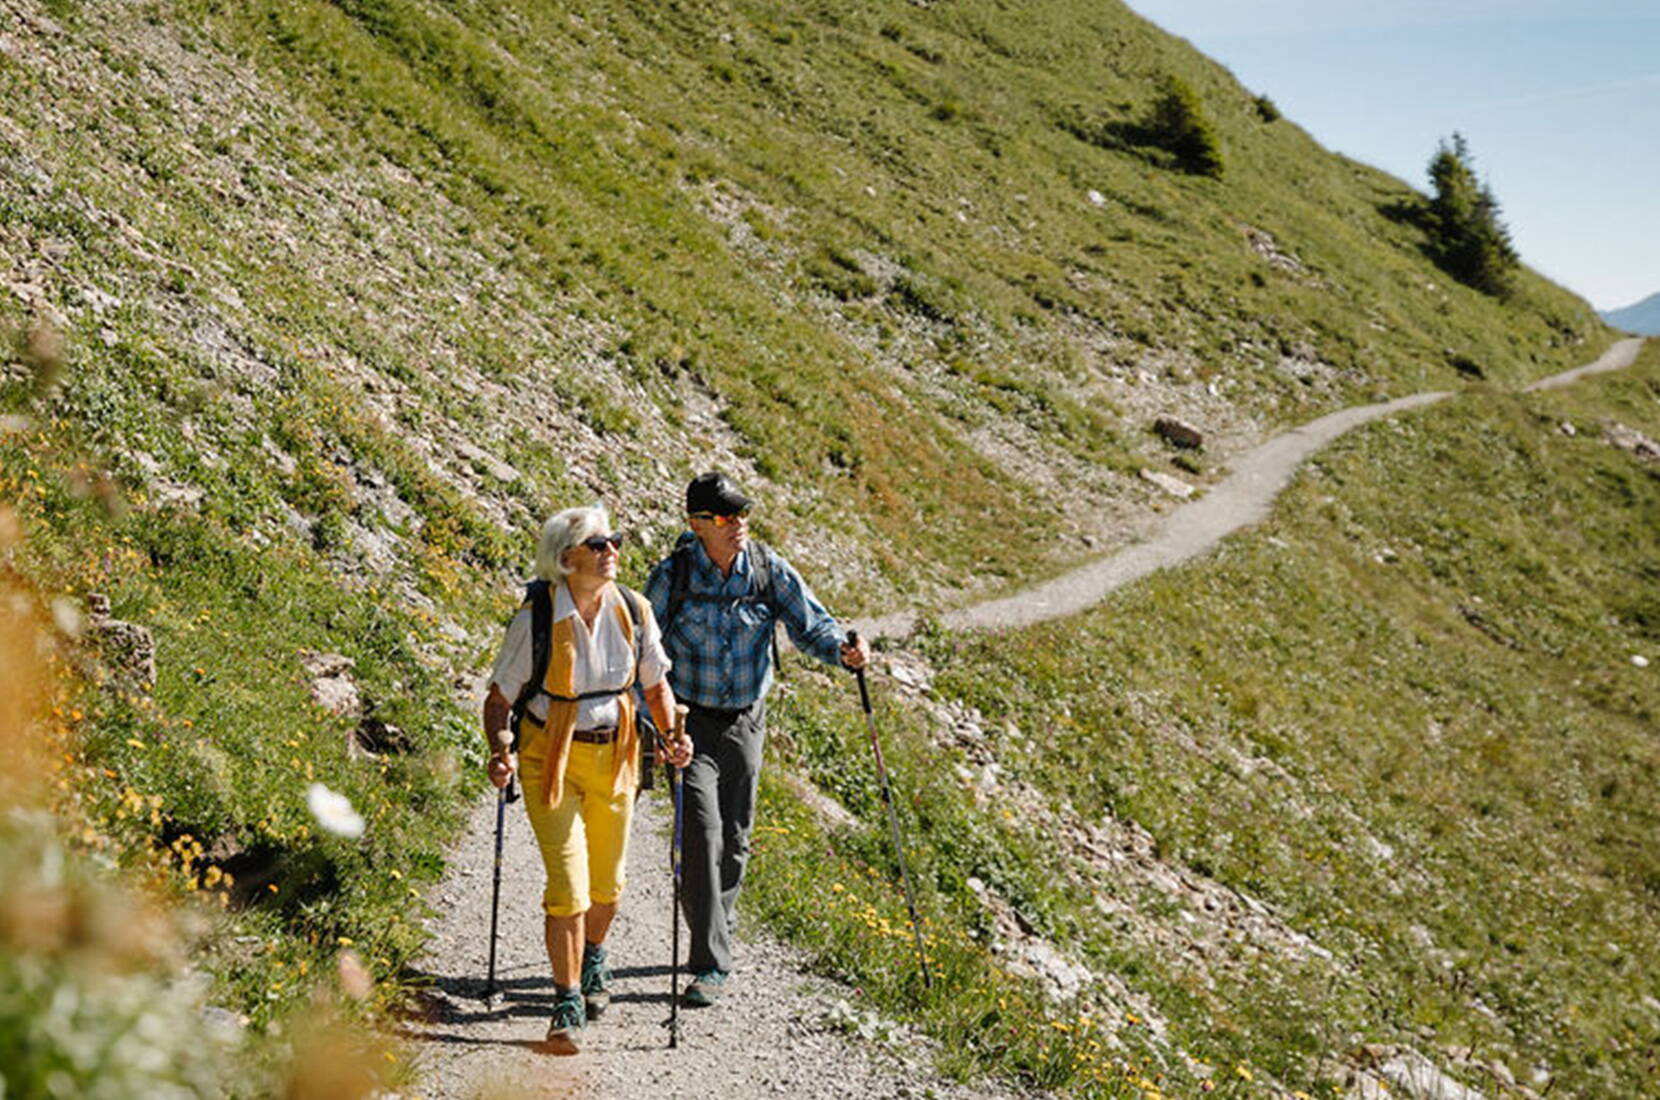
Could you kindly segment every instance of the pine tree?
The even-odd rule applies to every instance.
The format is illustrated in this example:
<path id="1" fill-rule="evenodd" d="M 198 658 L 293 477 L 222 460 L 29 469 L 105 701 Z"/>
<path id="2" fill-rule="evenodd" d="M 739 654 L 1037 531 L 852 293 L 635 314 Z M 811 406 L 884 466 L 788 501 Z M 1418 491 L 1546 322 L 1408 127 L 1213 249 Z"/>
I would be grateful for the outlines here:
<path id="1" fill-rule="evenodd" d="M 1428 227 L 1431 238 L 1431 251 L 1436 263 L 1455 278 L 1494 297 L 1507 297 L 1512 290 L 1519 257 L 1511 241 L 1509 231 L 1499 216 L 1499 204 L 1487 185 L 1477 180 L 1467 142 L 1461 134 L 1454 132 L 1450 143 L 1443 139 L 1429 165 L 1429 176 L 1436 192 L 1429 205 Z"/>
<path id="2" fill-rule="evenodd" d="M 1153 106 L 1146 129 L 1159 145 L 1173 154 L 1178 165 L 1188 173 L 1217 177 L 1222 176 L 1223 160 L 1220 141 L 1213 125 L 1206 115 L 1198 94 L 1184 81 L 1177 77 L 1167 78 L 1162 96 Z"/>

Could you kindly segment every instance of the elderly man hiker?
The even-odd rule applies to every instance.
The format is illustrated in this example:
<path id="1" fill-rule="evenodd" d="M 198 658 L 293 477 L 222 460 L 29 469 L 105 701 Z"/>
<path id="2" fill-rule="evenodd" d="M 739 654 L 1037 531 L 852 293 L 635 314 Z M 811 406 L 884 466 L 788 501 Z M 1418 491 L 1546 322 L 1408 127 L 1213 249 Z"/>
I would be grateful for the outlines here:
<path id="1" fill-rule="evenodd" d="M 638 752 L 632 689 L 637 682 L 660 729 L 672 730 L 675 701 L 666 676 L 669 664 L 654 615 L 640 596 L 615 584 L 621 536 L 613 531 L 605 511 L 597 506 L 563 510 L 544 524 L 534 564 L 538 580 L 509 626 L 495 664 L 482 718 L 490 747 L 489 778 L 499 788 L 513 775 L 512 738 L 505 735 L 515 708 L 521 713 L 518 749 L 526 806 L 548 876 L 543 896 L 545 941 L 555 982 L 555 996 L 544 1049 L 557 1054 L 578 1053 L 581 1029 L 609 1005 L 609 978 L 604 942 L 624 885 L 628 835 L 637 784 Z M 690 744 L 681 736 L 667 746 L 669 759 L 679 767 L 690 759 Z M 539 600 L 546 615 L 547 637 L 540 646 L 532 636 Z M 537 654 L 545 654 L 545 668 L 535 668 Z"/>
<path id="2" fill-rule="evenodd" d="M 798 573 L 775 551 L 749 539 L 747 519 L 752 503 L 725 474 L 707 473 L 692 479 L 685 496 L 690 531 L 682 534 L 673 552 L 654 567 L 644 590 L 662 627 L 665 648 L 673 663 L 669 678 L 676 698 L 690 707 L 686 725 L 694 753 L 684 772 L 683 906 L 690 932 L 689 967 L 694 976 L 682 998 L 687 1006 L 703 1007 L 715 1004 L 731 971 L 737 903 L 749 854 L 765 728 L 765 695 L 771 683 L 775 623 L 781 620 L 796 648 L 829 663 L 856 669 L 866 666 L 868 643 L 845 644 L 845 631 L 813 595 Z"/>

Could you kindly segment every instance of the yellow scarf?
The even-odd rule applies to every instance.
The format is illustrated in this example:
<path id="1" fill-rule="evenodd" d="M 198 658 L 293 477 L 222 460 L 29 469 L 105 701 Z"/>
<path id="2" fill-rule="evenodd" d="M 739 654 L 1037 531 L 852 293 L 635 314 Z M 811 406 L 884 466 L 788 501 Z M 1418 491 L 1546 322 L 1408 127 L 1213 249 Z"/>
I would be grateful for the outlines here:
<path id="1" fill-rule="evenodd" d="M 522 722 L 528 734 L 523 740 L 527 747 L 545 733 L 549 738 L 543 770 L 543 800 L 550 810 L 561 801 L 568 757 L 578 711 L 574 686 L 574 669 L 576 657 L 575 616 L 567 616 L 552 624 L 548 664 L 542 688 L 550 695 L 547 725 L 539 725 L 527 714 Z M 632 791 L 637 781 L 638 739 L 634 721 L 635 709 L 634 693 L 626 688 L 618 696 L 618 727 L 613 743 L 612 795 L 621 795 Z M 613 607 L 632 655 L 634 648 L 634 628 L 628 611 L 620 602 Z M 628 684 L 630 689 L 638 674 L 637 660 Z"/>

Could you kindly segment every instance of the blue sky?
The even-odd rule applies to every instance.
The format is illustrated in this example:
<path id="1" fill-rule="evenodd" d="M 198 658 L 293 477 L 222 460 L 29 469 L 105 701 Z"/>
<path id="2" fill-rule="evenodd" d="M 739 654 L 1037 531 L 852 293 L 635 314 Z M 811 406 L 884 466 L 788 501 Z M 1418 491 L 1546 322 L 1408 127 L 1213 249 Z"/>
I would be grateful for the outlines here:
<path id="1" fill-rule="evenodd" d="M 1439 140 L 1457 130 L 1467 138 L 1478 170 L 1492 188 L 1525 262 L 1605 309 L 1623 307 L 1660 291 L 1660 0 L 1157 0 L 1126 0 L 1134 10 L 1224 64 L 1251 90 L 1268 94 L 1285 114 L 1329 148 L 1384 169 L 1427 190 L 1425 168 Z"/>

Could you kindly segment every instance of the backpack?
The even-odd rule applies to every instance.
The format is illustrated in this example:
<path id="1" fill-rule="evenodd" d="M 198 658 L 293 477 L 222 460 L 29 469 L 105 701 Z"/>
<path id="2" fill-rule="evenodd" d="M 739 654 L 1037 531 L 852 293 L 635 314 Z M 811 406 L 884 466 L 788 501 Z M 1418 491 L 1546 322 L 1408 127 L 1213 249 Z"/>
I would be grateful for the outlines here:
<path id="1" fill-rule="evenodd" d="M 772 551 L 764 543 L 750 541 L 751 593 L 742 597 L 689 592 L 692 563 L 692 543 L 688 541 L 677 546 L 670 556 L 670 591 L 667 607 L 658 627 L 666 638 L 673 620 L 686 600 L 734 605 L 742 603 L 761 603 L 772 609 L 776 619 L 777 607 L 773 583 Z M 771 635 L 771 655 L 773 668 L 780 667 L 776 628 Z"/>
<path id="2" fill-rule="evenodd" d="M 550 657 L 552 606 L 551 583 L 539 578 L 527 584 L 525 599 L 531 609 L 532 673 L 512 705 L 509 720 L 515 753 L 519 748 L 521 723 L 530 703 L 539 695 L 545 693 L 545 678 Z M 657 728 L 642 700 L 636 704 L 635 720 L 642 758 L 637 774 L 641 789 L 653 786 Z M 644 597 L 618 583 L 633 628 L 635 668 L 635 682 L 622 691 L 634 690 L 637 684 L 642 642 L 640 602 Z M 618 691 L 602 690 L 582 693 L 574 698 L 581 700 L 618 695 Z"/>

